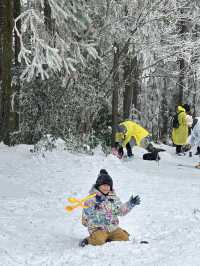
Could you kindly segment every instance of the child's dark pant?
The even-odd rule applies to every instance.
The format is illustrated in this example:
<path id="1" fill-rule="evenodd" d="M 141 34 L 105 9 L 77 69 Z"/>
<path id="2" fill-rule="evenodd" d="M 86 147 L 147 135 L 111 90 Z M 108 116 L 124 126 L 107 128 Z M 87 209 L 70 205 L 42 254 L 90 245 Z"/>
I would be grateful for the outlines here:
<path id="1" fill-rule="evenodd" d="M 128 143 L 126 144 L 127 154 L 128 158 L 129 157 L 133 156 L 132 151 L 132 149 L 130 143 Z M 118 151 L 118 152 L 122 157 L 124 153 L 123 151 L 123 147 L 120 147 Z"/>

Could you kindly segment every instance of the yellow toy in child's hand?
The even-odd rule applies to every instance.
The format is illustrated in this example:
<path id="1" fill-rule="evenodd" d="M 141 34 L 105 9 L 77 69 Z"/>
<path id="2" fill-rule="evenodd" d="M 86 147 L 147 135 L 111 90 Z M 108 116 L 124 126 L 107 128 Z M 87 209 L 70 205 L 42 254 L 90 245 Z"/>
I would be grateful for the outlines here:
<path id="1" fill-rule="evenodd" d="M 85 208 L 89 208 L 86 206 L 84 206 L 85 201 L 96 196 L 96 194 L 90 194 L 92 195 L 88 195 L 87 197 L 83 197 L 85 198 L 78 200 L 80 199 L 74 198 L 72 197 L 68 198 L 68 201 L 71 203 L 75 203 L 75 205 L 67 206 L 65 208 L 66 211 L 71 212 L 75 209 L 79 207 Z"/>

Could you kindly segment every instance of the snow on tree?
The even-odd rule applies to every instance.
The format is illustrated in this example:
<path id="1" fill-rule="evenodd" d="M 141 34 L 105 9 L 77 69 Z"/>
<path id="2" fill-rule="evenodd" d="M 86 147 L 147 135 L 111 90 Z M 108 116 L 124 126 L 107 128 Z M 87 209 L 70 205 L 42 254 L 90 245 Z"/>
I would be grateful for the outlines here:
<path id="1" fill-rule="evenodd" d="M 77 1 L 53 0 L 48 0 L 51 11 L 51 16 L 53 27 L 52 33 L 45 28 L 44 17 L 44 1 L 34 0 L 36 1 L 29 1 L 29 5 L 14 22 L 21 20 L 22 27 L 20 33 L 15 25 L 15 30 L 20 38 L 21 50 L 19 54 L 19 61 L 26 65 L 25 66 L 20 78 L 30 81 L 35 76 L 39 76 L 43 79 L 48 79 L 51 72 L 62 72 L 65 79 L 74 74 L 78 64 L 85 64 L 85 57 L 89 54 L 94 58 L 99 57 L 95 48 L 95 44 L 91 34 L 90 39 L 85 38 L 90 28 L 92 22 L 89 16 L 89 11 L 85 2 L 86 1 L 75 2 Z"/>
<path id="2" fill-rule="evenodd" d="M 108 127 L 117 123 L 117 119 L 133 118 L 146 127 L 158 138 L 168 134 L 170 116 L 178 101 L 186 101 L 194 105 L 196 111 L 198 106 L 200 66 L 199 57 L 199 8 L 200 3 L 195 0 L 143 0 L 80 0 L 75 1 L 53 0 L 28 0 L 23 3 L 23 12 L 15 21 L 15 29 L 19 37 L 21 50 L 18 57 L 21 64 L 22 71 L 21 76 L 22 81 L 20 98 L 21 108 L 20 117 L 21 135 L 29 134 L 33 141 L 39 139 L 42 134 L 52 132 L 66 139 L 80 137 L 79 145 L 84 138 L 88 140 L 90 136 L 106 136 L 106 142 L 110 133 Z M 21 32 L 17 31 L 16 23 L 21 20 Z M 111 114 L 113 110 L 113 118 L 111 123 Z M 106 112 L 107 116 L 101 115 Z"/>

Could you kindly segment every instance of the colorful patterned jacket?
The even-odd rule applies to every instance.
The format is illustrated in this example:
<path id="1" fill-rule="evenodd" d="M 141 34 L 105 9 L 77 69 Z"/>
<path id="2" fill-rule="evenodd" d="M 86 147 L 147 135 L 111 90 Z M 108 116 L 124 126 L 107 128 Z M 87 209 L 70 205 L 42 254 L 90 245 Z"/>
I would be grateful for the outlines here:
<path id="1" fill-rule="evenodd" d="M 82 214 L 82 224 L 87 227 L 90 234 L 95 231 L 99 229 L 111 232 L 117 229 L 119 224 L 119 221 L 118 216 L 123 216 L 130 212 L 133 207 L 130 203 L 129 201 L 125 203 L 122 204 L 120 200 L 116 195 L 114 191 L 110 191 L 108 196 L 106 196 L 99 191 L 93 186 L 90 192 L 89 193 L 91 194 L 96 193 L 96 196 L 86 201 L 84 205 L 88 207 L 89 208 L 84 208 Z"/>

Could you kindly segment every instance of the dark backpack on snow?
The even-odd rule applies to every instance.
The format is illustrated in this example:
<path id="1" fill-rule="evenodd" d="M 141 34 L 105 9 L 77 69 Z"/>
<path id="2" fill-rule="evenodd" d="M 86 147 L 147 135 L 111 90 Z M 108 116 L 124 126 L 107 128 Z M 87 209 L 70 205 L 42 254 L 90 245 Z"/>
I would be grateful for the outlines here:
<path id="1" fill-rule="evenodd" d="M 179 128 L 180 124 L 179 126 L 179 122 L 178 117 L 181 112 L 184 112 L 182 111 L 178 112 L 180 113 L 175 114 L 172 118 L 172 127 L 175 128 Z"/>
<path id="2" fill-rule="evenodd" d="M 159 157 L 158 151 L 155 150 L 155 151 L 149 153 L 145 153 L 143 156 L 143 160 L 154 160 L 159 161 L 160 159 L 160 155 Z"/>

